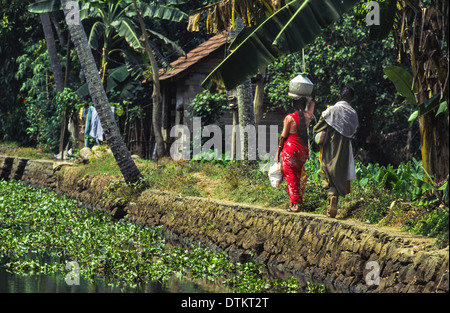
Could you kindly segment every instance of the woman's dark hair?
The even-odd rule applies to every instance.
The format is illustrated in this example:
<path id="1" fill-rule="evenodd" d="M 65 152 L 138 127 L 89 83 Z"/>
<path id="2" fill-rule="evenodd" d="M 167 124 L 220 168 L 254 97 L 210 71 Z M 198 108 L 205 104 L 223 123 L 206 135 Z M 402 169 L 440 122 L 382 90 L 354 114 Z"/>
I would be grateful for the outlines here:
<path id="1" fill-rule="evenodd" d="M 354 90 L 351 88 L 347 86 L 346 86 L 344 87 L 343 87 L 340 93 L 341 97 L 341 99 L 345 101 L 350 102 L 354 99 Z"/>
<path id="2" fill-rule="evenodd" d="M 298 135 L 302 141 L 303 145 L 308 146 L 308 135 L 304 116 L 304 112 L 306 109 L 307 100 L 309 100 L 305 97 L 301 97 L 301 98 L 294 100 L 293 99 L 293 104 L 296 111 L 298 111 L 299 118 L 300 120 L 300 124 L 297 130 Z"/>
<path id="3" fill-rule="evenodd" d="M 295 110 L 297 111 L 301 109 L 303 111 L 307 110 L 306 109 L 307 99 L 306 97 L 301 97 L 298 99 L 293 100 L 293 105 Z"/>

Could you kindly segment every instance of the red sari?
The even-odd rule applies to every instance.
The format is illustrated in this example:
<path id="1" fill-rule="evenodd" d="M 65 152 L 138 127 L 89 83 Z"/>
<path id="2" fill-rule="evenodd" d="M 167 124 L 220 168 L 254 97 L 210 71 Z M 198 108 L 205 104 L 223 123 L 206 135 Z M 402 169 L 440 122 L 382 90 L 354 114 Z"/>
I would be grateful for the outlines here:
<path id="1" fill-rule="evenodd" d="M 292 204 L 299 204 L 303 202 L 303 195 L 307 180 L 307 175 L 304 166 L 304 164 L 308 158 L 309 154 L 307 143 L 302 143 L 297 131 L 297 133 L 290 133 L 285 142 L 282 150 L 280 154 L 283 175 L 286 177 L 287 185 L 286 190 Z M 295 120 L 297 127 L 299 127 L 300 123 L 298 112 L 296 112 L 289 115 Z"/>

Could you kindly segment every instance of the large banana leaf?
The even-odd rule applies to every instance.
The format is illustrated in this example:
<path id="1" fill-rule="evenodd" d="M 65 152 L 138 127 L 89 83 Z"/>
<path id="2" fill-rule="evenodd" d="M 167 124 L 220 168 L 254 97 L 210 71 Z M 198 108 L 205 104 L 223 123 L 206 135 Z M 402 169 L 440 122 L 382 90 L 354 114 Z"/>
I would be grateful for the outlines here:
<path id="1" fill-rule="evenodd" d="M 400 95 L 404 96 L 409 103 L 414 104 L 417 102 L 414 94 L 415 92 L 413 84 L 413 78 L 411 74 L 404 69 L 398 66 L 390 66 L 383 69 L 386 76 L 392 81 Z"/>
<path id="2" fill-rule="evenodd" d="M 47 13 L 55 11 L 61 10 L 61 5 L 60 0 L 43 0 L 31 4 L 27 7 L 29 12 L 34 13 Z"/>
<path id="3" fill-rule="evenodd" d="M 397 6 L 398 0 L 388 0 L 379 3 L 380 7 L 380 25 L 374 25 L 370 26 L 370 39 L 375 40 L 381 40 L 387 37 L 392 30 L 396 19 L 400 16 L 400 12 Z"/>
<path id="4" fill-rule="evenodd" d="M 110 70 L 108 74 L 107 85 L 106 91 L 108 92 L 109 91 L 115 88 L 118 84 L 123 82 L 130 76 L 130 72 L 128 70 L 126 65 L 124 65 Z"/>
<path id="5" fill-rule="evenodd" d="M 166 20 L 176 22 L 180 22 L 185 19 L 187 19 L 187 14 L 179 9 L 171 7 L 159 5 L 154 5 L 148 4 L 150 5 L 147 5 L 143 14 L 144 17 L 154 18 Z"/>
<path id="6" fill-rule="evenodd" d="M 136 50 L 141 50 L 144 48 L 143 47 L 135 30 L 136 30 L 137 27 L 133 21 L 127 18 L 123 17 L 119 19 L 112 22 L 111 24 L 117 31 L 119 35 L 120 36 L 125 38 L 126 40 L 130 45 L 132 47 Z"/>
<path id="7" fill-rule="evenodd" d="M 89 44 L 92 49 L 96 50 L 99 48 L 99 44 L 104 37 L 105 32 L 106 28 L 105 24 L 102 22 L 99 21 L 95 22 L 91 30 L 88 41 Z"/>
<path id="8" fill-rule="evenodd" d="M 356 0 L 296 0 L 288 3 L 268 18 L 245 39 L 204 81 L 202 85 L 207 88 L 211 89 L 218 85 L 225 85 L 227 90 L 232 89 L 244 82 L 249 76 L 254 75 L 261 69 L 266 67 L 282 55 L 299 51 L 314 40 L 321 32 L 321 30 L 338 20 L 341 15 L 360 1 Z"/>
<path id="9" fill-rule="evenodd" d="M 129 76 L 130 78 L 130 73 L 127 68 L 127 65 L 122 65 L 122 66 L 109 70 L 108 73 L 106 92 L 108 92 L 112 90 L 117 87 L 120 83 L 124 82 Z M 77 90 L 74 92 L 80 97 L 84 97 L 88 95 L 89 95 L 89 93 L 88 84 L 84 84 Z"/>
<path id="10" fill-rule="evenodd" d="M 157 32 L 150 29 L 147 29 L 147 32 L 153 37 L 155 37 L 162 41 L 165 45 L 165 46 L 169 48 L 180 56 L 185 56 L 186 54 L 184 50 L 176 43 L 160 33 Z"/>

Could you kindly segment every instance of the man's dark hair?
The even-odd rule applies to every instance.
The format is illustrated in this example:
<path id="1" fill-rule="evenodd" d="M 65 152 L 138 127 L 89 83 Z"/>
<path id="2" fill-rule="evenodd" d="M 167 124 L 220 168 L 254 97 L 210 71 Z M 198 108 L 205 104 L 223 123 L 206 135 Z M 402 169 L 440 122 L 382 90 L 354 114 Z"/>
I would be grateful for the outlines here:
<path id="1" fill-rule="evenodd" d="M 340 93 L 341 97 L 341 100 L 345 101 L 350 102 L 354 99 L 354 90 L 351 88 L 347 86 L 346 86 L 344 87 L 343 87 Z"/>

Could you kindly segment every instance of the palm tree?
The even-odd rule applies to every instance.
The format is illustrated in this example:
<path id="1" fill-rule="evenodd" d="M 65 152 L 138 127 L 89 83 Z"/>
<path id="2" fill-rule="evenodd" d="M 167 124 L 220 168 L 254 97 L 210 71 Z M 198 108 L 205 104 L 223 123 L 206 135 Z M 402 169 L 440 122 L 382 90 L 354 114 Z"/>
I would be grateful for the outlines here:
<path id="1" fill-rule="evenodd" d="M 45 38 L 50 61 L 50 62 L 54 76 L 54 79 L 56 87 L 56 92 L 58 93 L 64 91 L 64 81 L 62 69 L 59 60 L 53 31 L 52 24 L 49 13 L 41 13 L 39 14 L 43 28 Z M 66 113 L 62 118 L 61 124 L 60 147 L 59 151 L 62 160 L 64 156 L 63 150 L 64 144 L 64 139 L 66 124 Z M 39 0 L 35 1 L 39 3 Z"/>
<path id="2" fill-rule="evenodd" d="M 180 22 L 187 18 L 187 14 L 172 6 L 182 1 L 176 0 L 168 0 L 161 3 L 152 1 L 144 5 L 142 0 L 136 3 L 137 9 L 133 9 L 134 3 L 130 0 L 107 1 L 93 5 L 88 2 L 83 3 L 81 20 L 90 19 L 96 19 L 91 29 L 88 42 L 92 50 L 99 50 L 101 55 L 99 68 L 102 82 L 107 92 L 116 87 L 118 83 L 122 83 L 130 77 L 131 72 L 128 68 L 132 68 L 137 72 L 142 71 L 134 61 L 133 50 L 139 53 L 147 51 L 151 63 L 153 79 L 153 109 L 152 124 L 157 146 L 157 156 L 162 157 L 165 153 L 165 145 L 161 129 L 161 110 L 162 98 L 160 92 L 158 76 L 159 69 L 156 57 L 161 55 L 154 44 L 148 40 L 148 34 L 151 34 L 153 38 L 161 42 L 163 46 L 181 55 L 185 52 L 174 42 L 158 32 L 141 25 L 142 36 L 146 39 L 143 46 L 134 19 L 138 12 L 138 19 L 147 18 L 165 20 L 173 22 Z M 42 0 L 30 6 L 29 10 L 36 13 L 47 12 L 60 9 L 59 0 Z M 125 65 L 110 69 L 111 65 L 109 61 L 113 53 L 120 53 L 125 60 Z M 86 83 L 76 93 L 83 97 L 89 93 Z M 164 60 L 160 57 L 163 64 L 168 67 Z M 145 49 L 147 44 L 149 49 Z"/>
<path id="3" fill-rule="evenodd" d="M 178 3 L 175 1 L 166 1 L 164 5 L 155 3 L 140 5 L 135 1 L 124 0 L 120 2 L 104 4 L 101 8 L 93 8 L 91 16 L 101 18 L 93 25 L 89 39 L 90 46 L 95 50 L 99 48 L 99 43 L 103 42 L 101 62 L 101 69 L 102 81 L 106 86 L 106 79 L 109 55 L 113 52 L 123 51 L 113 46 L 122 39 L 125 39 L 131 48 L 139 52 L 145 51 L 149 58 L 152 71 L 153 91 L 152 96 L 153 104 L 152 121 L 153 129 L 157 146 L 156 150 L 158 158 L 165 155 L 165 144 L 161 129 L 161 114 L 162 98 L 160 90 L 159 77 L 159 67 L 156 59 L 155 54 L 160 55 L 159 51 L 156 50 L 149 39 L 149 32 L 154 37 L 162 41 L 165 46 L 170 48 L 180 54 L 184 54 L 184 52 L 179 46 L 169 39 L 158 32 L 147 29 L 143 18 L 149 18 L 165 20 L 173 22 L 180 22 L 187 17 L 187 14 L 170 5 Z M 135 15 L 137 15 L 144 43 L 142 44 L 133 19 Z M 134 10 L 130 9 L 133 5 Z"/>
<path id="4" fill-rule="evenodd" d="M 53 32 L 52 25 L 49 13 L 41 13 L 39 14 L 41 21 L 45 38 L 50 61 L 53 73 L 57 92 L 62 92 L 64 89 L 64 81 L 62 69 L 59 61 Z M 40 0 L 36 0 L 37 3 Z"/>
<path id="5" fill-rule="evenodd" d="M 98 113 L 105 134 L 106 140 L 127 183 L 133 183 L 138 181 L 142 176 L 139 170 L 131 157 L 121 136 L 110 107 L 108 99 L 91 50 L 87 38 L 80 19 L 76 17 L 79 12 L 78 8 L 71 8 L 67 6 L 67 0 L 61 0 L 61 4 L 66 18 L 67 25 L 77 52 L 80 63 L 87 82 L 94 106 Z"/>

